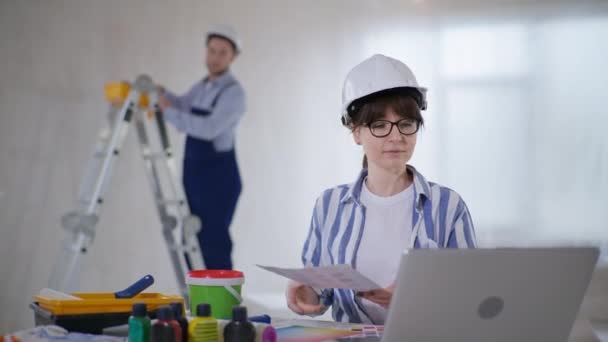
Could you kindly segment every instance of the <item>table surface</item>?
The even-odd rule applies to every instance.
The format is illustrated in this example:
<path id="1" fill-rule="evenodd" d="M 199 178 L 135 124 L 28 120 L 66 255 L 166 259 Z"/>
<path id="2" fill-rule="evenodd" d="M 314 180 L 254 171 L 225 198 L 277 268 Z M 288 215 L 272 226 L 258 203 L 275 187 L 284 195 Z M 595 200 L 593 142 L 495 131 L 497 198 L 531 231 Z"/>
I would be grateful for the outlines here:
<path id="1" fill-rule="evenodd" d="M 608 342 L 608 321 L 604 321 L 606 322 L 592 322 L 591 324 L 594 331 L 596 335 L 599 339 L 602 342 Z"/>
<path id="2" fill-rule="evenodd" d="M 323 328 L 341 328 L 348 329 L 354 326 L 361 326 L 361 324 L 340 323 L 331 321 L 324 321 L 304 319 L 291 319 L 273 318 L 273 327 L 278 328 L 294 325 L 299 325 L 316 327 Z M 595 335 L 600 342 L 608 342 L 608 321 L 591 321 L 591 327 Z M 583 339 L 584 342 L 591 341 L 588 339 Z"/>

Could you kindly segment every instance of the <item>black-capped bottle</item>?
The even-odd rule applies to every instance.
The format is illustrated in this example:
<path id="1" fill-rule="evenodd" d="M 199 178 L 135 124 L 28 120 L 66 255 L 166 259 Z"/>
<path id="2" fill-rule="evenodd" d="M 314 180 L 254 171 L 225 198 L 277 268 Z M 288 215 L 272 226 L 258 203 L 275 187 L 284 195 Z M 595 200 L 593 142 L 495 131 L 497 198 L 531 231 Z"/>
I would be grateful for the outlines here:
<path id="1" fill-rule="evenodd" d="M 232 320 L 225 326 L 224 331 L 224 342 L 255 342 L 256 332 L 254 327 L 252 323 L 248 321 L 247 316 L 247 311 L 246 307 L 240 306 L 234 306 L 232 312 Z"/>
<path id="2" fill-rule="evenodd" d="M 128 342 L 150 342 L 150 337 L 151 323 L 150 319 L 147 314 L 147 308 L 145 303 L 134 303 L 133 308 L 132 314 L 128 321 Z"/>
<path id="3" fill-rule="evenodd" d="M 151 336 L 151 342 L 181 342 L 181 328 L 177 322 L 173 318 L 173 312 L 170 306 L 164 306 L 157 309 L 157 320 L 152 327 Z"/>
<path id="4" fill-rule="evenodd" d="M 175 321 L 177 321 L 180 326 L 181 330 L 181 342 L 188 342 L 188 320 L 184 317 L 183 312 L 184 314 L 183 304 L 180 302 L 169 303 L 173 312 L 173 316 Z"/>
<path id="5" fill-rule="evenodd" d="M 216 319 L 211 316 L 211 306 L 207 303 L 199 303 L 196 308 L 196 316 L 189 323 L 189 335 L 188 333 L 189 342 L 216 342 L 220 340 L 218 334 L 218 323 Z"/>

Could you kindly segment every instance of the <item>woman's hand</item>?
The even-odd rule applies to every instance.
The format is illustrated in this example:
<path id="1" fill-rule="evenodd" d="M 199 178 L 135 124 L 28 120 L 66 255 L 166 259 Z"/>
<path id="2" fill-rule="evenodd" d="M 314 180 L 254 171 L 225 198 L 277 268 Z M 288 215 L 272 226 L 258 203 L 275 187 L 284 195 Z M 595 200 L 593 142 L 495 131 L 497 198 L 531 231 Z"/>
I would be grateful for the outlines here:
<path id="1" fill-rule="evenodd" d="M 295 281 L 289 281 L 286 293 L 287 306 L 294 312 L 301 315 L 318 315 L 323 313 L 326 309 L 326 307 L 320 303 L 318 294 L 309 286 Z"/>
<path id="2" fill-rule="evenodd" d="M 367 291 L 358 292 L 357 295 L 368 300 L 373 302 L 385 308 L 388 308 L 395 288 L 395 284 L 394 283 L 386 288 Z"/>

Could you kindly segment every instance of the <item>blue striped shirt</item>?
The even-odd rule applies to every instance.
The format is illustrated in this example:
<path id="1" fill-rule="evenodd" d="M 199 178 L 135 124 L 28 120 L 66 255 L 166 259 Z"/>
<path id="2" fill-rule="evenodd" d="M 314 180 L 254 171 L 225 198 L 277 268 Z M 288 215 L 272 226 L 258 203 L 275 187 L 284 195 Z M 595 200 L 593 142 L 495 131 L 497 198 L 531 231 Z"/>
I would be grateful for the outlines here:
<path id="1" fill-rule="evenodd" d="M 355 182 L 351 184 L 338 186 L 324 191 L 317 200 L 314 208 L 309 232 L 302 253 L 302 261 L 305 266 L 312 267 L 337 264 L 348 264 L 356 269 L 357 254 L 363 233 L 365 220 L 365 207 L 360 203 L 361 186 L 368 172 L 364 168 Z M 456 192 L 448 188 L 428 181 L 410 165 L 407 170 L 413 174 L 414 198 L 414 208 L 403 208 L 412 211 L 412 232 L 409 244 L 403 248 L 475 248 L 476 240 L 473 224 L 466 204 Z M 333 318 L 339 322 L 362 323 L 373 323 L 365 313 L 353 290 L 347 289 L 317 289 L 322 304 L 332 307 Z"/>
<path id="2" fill-rule="evenodd" d="M 168 91 L 164 93 L 173 105 L 164 112 L 164 117 L 180 131 L 196 138 L 213 142 L 214 148 L 219 152 L 228 151 L 234 148 L 236 126 L 245 113 L 245 93 L 241 85 L 230 72 L 226 72 L 211 82 L 206 78 L 194 84 L 186 94 L 178 96 Z"/>

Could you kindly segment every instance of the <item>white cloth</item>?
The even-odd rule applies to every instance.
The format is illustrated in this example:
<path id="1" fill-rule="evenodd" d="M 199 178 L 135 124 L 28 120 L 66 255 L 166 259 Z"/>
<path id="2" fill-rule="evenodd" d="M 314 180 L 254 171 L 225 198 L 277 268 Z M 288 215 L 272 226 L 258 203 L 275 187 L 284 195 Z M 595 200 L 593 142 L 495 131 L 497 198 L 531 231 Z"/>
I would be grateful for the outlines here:
<path id="1" fill-rule="evenodd" d="M 395 282 L 402 252 L 406 249 L 409 243 L 412 229 L 412 216 L 414 204 L 414 189 L 412 185 L 399 193 L 388 197 L 383 197 L 373 194 L 368 188 L 364 180 L 361 195 L 361 202 L 365 207 L 365 223 L 362 237 L 357 257 L 357 270 L 383 287 L 387 287 Z M 387 313 L 386 309 L 366 299 L 361 299 L 364 309 L 375 324 L 384 324 Z"/>

